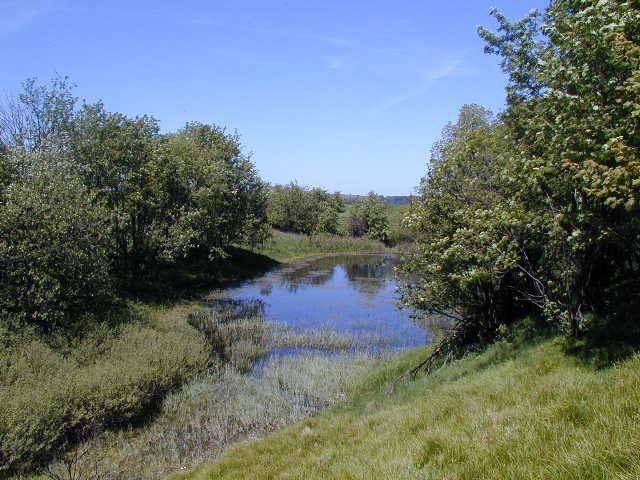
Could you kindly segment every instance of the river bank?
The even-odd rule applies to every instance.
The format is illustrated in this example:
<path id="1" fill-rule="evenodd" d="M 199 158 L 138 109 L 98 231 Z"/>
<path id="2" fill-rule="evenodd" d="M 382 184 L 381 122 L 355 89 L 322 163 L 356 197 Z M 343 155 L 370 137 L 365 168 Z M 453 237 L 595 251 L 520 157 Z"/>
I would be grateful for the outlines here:
<path id="1" fill-rule="evenodd" d="M 92 457 L 82 449 L 89 443 L 115 435 L 128 441 L 141 431 L 139 426 L 154 424 L 154 418 L 161 416 L 171 395 L 182 394 L 204 378 L 235 378 L 231 372 L 224 373 L 224 366 L 212 350 L 205 337 L 189 322 L 190 314 L 201 305 L 198 296 L 188 292 L 187 300 L 151 301 L 127 301 L 125 315 L 121 312 L 109 322 L 100 323 L 96 328 L 74 337 L 44 338 L 29 334 L 3 339 L 1 384 L 7 387 L 2 389 L 0 407 L 3 434 L 0 459 L 5 469 L 10 466 L 29 470 L 42 463 L 54 452 L 66 452 L 56 468 L 83 452 L 83 459 Z M 235 272 L 232 268 L 215 276 L 225 286 L 256 275 L 278 265 L 276 261 L 263 255 L 246 255 L 241 269 Z M 293 239 L 289 236 L 289 245 L 294 240 L 303 245 L 306 252 L 317 255 L 332 252 L 314 251 L 305 244 L 309 239 Z M 206 291 L 206 277 L 194 271 L 199 291 Z M 369 241 L 348 243 L 351 250 L 361 245 L 363 252 L 372 249 Z M 274 369 L 302 370 L 275 364 Z M 281 255 L 279 261 L 294 258 Z M 347 378 L 340 370 L 336 377 Z M 81 450 L 73 447 L 80 440 Z M 28 475 L 22 478 L 38 478 Z M 128 474 L 124 478 L 135 478 Z"/>
<path id="2" fill-rule="evenodd" d="M 388 391 L 388 384 L 427 355 L 429 347 L 420 347 L 375 367 L 354 382 L 347 401 L 258 440 L 248 440 L 229 449 L 217 459 L 183 475 L 171 477 L 176 480 L 269 478 L 378 479 L 538 479 L 549 478 L 565 480 L 604 479 L 632 480 L 640 475 L 638 416 L 640 412 L 640 357 L 635 354 L 603 368 L 595 368 L 593 364 L 568 350 L 564 339 L 557 337 L 523 339 L 515 335 L 498 342 L 480 353 L 472 354 L 433 373 L 397 385 L 392 395 Z"/>

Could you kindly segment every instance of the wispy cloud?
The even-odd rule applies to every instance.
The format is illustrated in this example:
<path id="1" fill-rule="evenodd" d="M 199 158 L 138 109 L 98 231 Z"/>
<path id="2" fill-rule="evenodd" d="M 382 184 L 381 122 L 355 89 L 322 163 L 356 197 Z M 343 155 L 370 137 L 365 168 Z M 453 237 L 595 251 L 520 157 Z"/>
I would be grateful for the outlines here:
<path id="1" fill-rule="evenodd" d="M 353 58 L 348 55 L 338 55 L 336 56 L 330 56 L 326 57 L 326 63 L 329 69 L 335 71 L 345 71 L 353 69 Z"/>
<path id="2" fill-rule="evenodd" d="M 435 82 L 449 77 L 457 73 L 462 63 L 462 55 L 456 55 L 447 58 L 435 65 L 425 71 L 425 79 L 429 82 Z"/>
<path id="3" fill-rule="evenodd" d="M 25 28 L 38 19 L 48 14 L 57 8 L 61 6 L 61 2 L 54 0 L 6 0 L 0 2 L 0 35 L 5 35 L 18 32 Z"/>
<path id="4" fill-rule="evenodd" d="M 389 96 L 378 103 L 374 110 L 377 112 L 383 112 L 394 108 L 414 98 L 424 95 L 432 88 L 434 83 L 451 77 L 459 73 L 463 60 L 462 55 L 454 55 L 445 58 L 422 71 L 421 75 L 417 75 L 418 79 L 415 86 L 407 89 L 399 93 Z"/>

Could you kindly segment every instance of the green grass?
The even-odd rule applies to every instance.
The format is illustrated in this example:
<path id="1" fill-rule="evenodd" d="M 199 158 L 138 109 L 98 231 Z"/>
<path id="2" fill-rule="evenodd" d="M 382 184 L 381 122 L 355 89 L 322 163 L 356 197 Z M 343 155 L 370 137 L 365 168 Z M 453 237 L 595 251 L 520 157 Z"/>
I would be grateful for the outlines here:
<path id="1" fill-rule="evenodd" d="M 107 427 L 127 423 L 146 415 L 165 394 L 191 378 L 194 373 L 207 367 L 209 360 L 208 347 L 203 337 L 185 321 L 192 305 L 177 306 L 170 310 L 160 310 L 141 305 L 131 305 L 127 321 L 118 325 L 98 325 L 83 332 L 83 336 L 48 338 L 33 334 L 25 334 L 3 339 L 0 358 L 0 475 L 7 470 L 28 470 L 46 461 L 54 454 L 88 435 Z"/>
<path id="2" fill-rule="evenodd" d="M 324 234 L 309 236 L 272 230 L 272 237 L 261 247 L 255 249 L 256 253 L 266 256 L 281 262 L 289 261 L 304 257 L 337 253 L 381 253 L 389 250 L 380 242 L 363 238 L 353 238 L 344 236 Z"/>
<path id="3" fill-rule="evenodd" d="M 426 348 L 415 350 L 376 369 L 353 389 L 348 402 L 255 441 L 247 441 L 230 449 L 215 461 L 175 478 L 180 479 L 375 479 L 634 479 L 640 477 L 640 357 L 634 356 L 612 367 L 597 370 L 566 352 L 561 339 L 546 339 L 523 347 L 503 340 L 482 353 L 454 363 L 432 374 L 399 385 L 391 396 L 386 393 L 388 381 L 426 355 Z"/>

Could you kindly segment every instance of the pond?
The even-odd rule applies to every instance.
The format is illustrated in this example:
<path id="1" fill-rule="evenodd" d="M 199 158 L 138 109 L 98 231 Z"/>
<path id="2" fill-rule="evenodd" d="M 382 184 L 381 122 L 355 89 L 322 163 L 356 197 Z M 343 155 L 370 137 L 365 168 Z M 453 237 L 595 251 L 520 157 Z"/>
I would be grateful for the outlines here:
<path id="1" fill-rule="evenodd" d="M 394 276 L 394 267 L 400 261 L 397 255 L 342 255 L 286 264 L 260 277 L 224 291 L 224 299 L 260 305 L 261 315 L 266 321 L 280 323 L 297 332 L 330 331 L 343 336 L 348 335 L 354 339 L 354 345 L 370 350 L 396 350 L 421 345 L 428 341 L 428 333 L 426 327 L 413 321 L 408 311 L 399 306 L 398 282 Z M 295 354 L 306 349 L 302 347 L 280 347 L 272 349 L 269 356 Z"/>

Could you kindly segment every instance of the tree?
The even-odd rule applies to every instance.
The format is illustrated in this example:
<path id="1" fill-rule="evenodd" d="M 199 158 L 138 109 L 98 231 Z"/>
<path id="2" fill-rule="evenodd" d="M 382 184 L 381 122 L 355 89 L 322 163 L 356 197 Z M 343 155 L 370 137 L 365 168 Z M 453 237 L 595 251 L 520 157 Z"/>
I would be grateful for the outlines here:
<path id="1" fill-rule="evenodd" d="M 507 91 L 508 107 L 496 123 L 472 122 L 472 129 L 447 128 L 407 222 L 414 227 L 418 245 L 404 266 L 413 281 L 405 290 L 405 300 L 419 309 L 442 314 L 454 320 L 452 331 L 435 353 L 458 354 L 498 336 L 501 327 L 524 315 L 532 315 L 540 324 L 559 329 L 570 336 L 640 338 L 640 330 L 635 317 L 640 305 L 640 218 L 638 214 L 640 119 L 640 8 L 631 2 L 554 0 L 544 15 L 534 12 L 514 24 L 494 10 L 499 25 L 497 34 L 480 28 L 480 34 L 487 42 L 487 52 L 502 55 L 502 65 L 510 79 Z"/>
<path id="2" fill-rule="evenodd" d="M 527 210 L 537 212 L 538 223 L 545 234 L 544 256 L 545 310 L 574 335 L 588 328 L 585 313 L 620 316 L 623 304 L 631 311 L 637 303 L 639 257 L 638 214 L 640 191 L 639 119 L 640 65 L 640 8 L 633 2 L 555 0 L 549 7 L 540 26 L 541 16 L 535 12 L 519 22 L 509 23 L 501 14 L 494 12 L 499 24 L 498 34 L 480 30 L 488 45 L 487 50 L 502 56 L 504 69 L 510 75 L 509 108 L 505 117 L 518 159 L 513 171 L 520 184 L 519 198 Z"/>
<path id="3" fill-rule="evenodd" d="M 0 108 L 0 141 L 10 147 L 26 150 L 35 150 L 46 147 L 64 148 L 73 130 L 73 121 L 77 99 L 72 95 L 73 86 L 67 77 L 56 77 L 47 85 L 39 85 L 35 78 L 27 79 L 23 84 L 23 90 L 17 98 L 7 98 Z"/>
<path id="4" fill-rule="evenodd" d="M 29 153 L 40 157 L 28 175 L 9 185 L 0 203 L 0 302 L 0 317 L 17 319 L 20 323 L 34 324 L 46 330 L 53 328 L 85 312 L 98 310 L 111 301 L 108 252 L 108 224 L 105 212 L 96 206 L 90 194 L 62 157 L 49 153 Z"/>
<path id="5" fill-rule="evenodd" d="M 121 114 L 107 113 L 102 104 L 85 105 L 77 117 L 72 144 L 72 156 L 90 191 L 94 193 L 96 200 L 109 211 L 110 219 L 114 261 L 116 269 L 122 277 L 140 275 L 145 268 L 157 255 L 158 246 L 154 240 L 154 230 L 158 227 L 159 187 L 156 181 L 157 156 L 156 152 L 158 132 L 157 121 L 150 117 L 128 118 Z"/>
<path id="6" fill-rule="evenodd" d="M 489 126 L 493 118 L 493 113 L 489 110 L 482 106 L 477 104 L 465 104 L 460 109 L 456 123 L 449 122 L 442 130 L 440 139 L 436 140 L 431 148 L 430 163 L 431 168 L 435 167 L 438 163 L 444 159 L 446 155 L 446 148 L 454 141 L 458 138 L 476 129 Z"/>
<path id="7" fill-rule="evenodd" d="M 269 221 L 274 227 L 284 231 L 288 231 L 310 235 L 317 233 L 338 233 L 339 223 L 339 216 L 344 210 L 344 203 L 339 193 L 332 194 L 320 188 L 308 189 L 293 182 L 287 185 L 277 185 L 271 188 L 269 199 Z"/>
<path id="8" fill-rule="evenodd" d="M 364 235 L 372 239 L 379 240 L 383 242 L 387 242 L 389 233 L 389 223 L 386 204 L 383 197 L 374 192 L 370 192 L 367 196 L 358 200 L 353 204 L 351 217 L 349 223 L 348 230 L 352 236 L 360 236 Z"/>
<path id="9" fill-rule="evenodd" d="M 161 180 L 161 207 L 167 222 L 162 244 L 163 253 L 168 258 L 187 254 L 191 249 L 206 248 L 213 257 L 221 255 L 224 249 L 235 242 L 254 244 L 262 242 L 268 233 L 266 214 L 266 186 L 258 176 L 250 159 L 243 155 L 238 137 L 227 133 L 216 126 L 190 123 L 182 130 L 165 138 L 161 149 L 162 159 L 158 176 Z"/>

